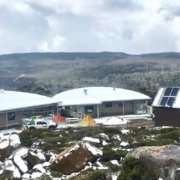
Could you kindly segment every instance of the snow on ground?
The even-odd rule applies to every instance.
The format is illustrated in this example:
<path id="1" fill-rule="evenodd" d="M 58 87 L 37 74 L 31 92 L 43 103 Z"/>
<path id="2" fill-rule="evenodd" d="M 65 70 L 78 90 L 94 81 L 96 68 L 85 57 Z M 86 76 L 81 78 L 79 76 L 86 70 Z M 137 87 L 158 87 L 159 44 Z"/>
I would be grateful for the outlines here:
<path id="1" fill-rule="evenodd" d="M 120 144 L 120 145 L 125 147 L 125 146 L 129 145 L 129 143 L 122 141 Z"/>
<path id="2" fill-rule="evenodd" d="M 130 130 L 126 129 L 122 129 L 121 131 L 123 134 L 127 134 L 130 133 Z"/>
<path id="3" fill-rule="evenodd" d="M 9 146 L 9 141 L 4 141 L 0 143 L 0 149 L 4 149 Z"/>
<path id="4" fill-rule="evenodd" d="M 100 155 L 101 157 L 103 153 L 102 150 L 99 149 L 94 146 L 93 146 L 88 143 L 84 143 L 84 145 L 93 155 L 98 156 Z"/>
<path id="5" fill-rule="evenodd" d="M 82 138 L 83 141 L 95 143 L 100 143 L 100 140 L 97 138 L 87 137 Z"/>
<path id="6" fill-rule="evenodd" d="M 19 167 L 17 168 L 19 168 L 21 172 L 26 173 L 28 170 L 28 168 L 24 160 L 19 156 L 15 154 L 13 159 L 15 164 L 17 164 L 15 165 Z"/>
<path id="7" fill-rule="evenodd" d="M 120 165 L 117 160 L 111 160 L 110 162 L 114 165 L 120 166 L 118 165 Z"/>
<path id="8" fill-rule="evenodd" d="M 95 120 L 97 124 L 110 125 L 114 125 L 127 124 L 128 121 L 125 119 L 121 118 L 117 116 L 114 116 L 110 117 L 106 117 L 95 119 Z"/>

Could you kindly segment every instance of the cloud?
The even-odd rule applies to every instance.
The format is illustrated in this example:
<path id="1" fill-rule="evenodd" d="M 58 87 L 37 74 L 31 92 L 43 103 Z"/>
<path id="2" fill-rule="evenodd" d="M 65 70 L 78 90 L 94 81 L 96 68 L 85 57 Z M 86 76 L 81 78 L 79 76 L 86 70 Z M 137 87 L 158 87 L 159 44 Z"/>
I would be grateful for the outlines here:
<path id="1" fill-rule="evenodd" d="M 0 43 L 0 54 L 19 52 L 46 51 L 65 51 L 69 52 L 76 51 L 121 51 L 134 54 L 140 53 L 170 51 L 180 51 L 180 36 L 178 30 L 180 27 L 180 2 L 176 0 L 158 0 L 154 1 L 150 0 L 144 0 L 142 1 L 136 0 L 64 0 L 13 0 L 0 0 L 0 20 L 1 24 L 0 29 Z"/>

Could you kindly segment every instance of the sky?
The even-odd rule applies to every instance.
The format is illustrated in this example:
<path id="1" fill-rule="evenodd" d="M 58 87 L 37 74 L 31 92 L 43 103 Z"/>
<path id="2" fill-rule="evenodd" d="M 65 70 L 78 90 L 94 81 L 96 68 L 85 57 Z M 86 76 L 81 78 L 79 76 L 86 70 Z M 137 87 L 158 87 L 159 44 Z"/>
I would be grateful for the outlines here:
<path id="1" fill-rule="evenodd" d="M 103 51 L 122 52 L 132 54 L 152 53 L 161 52 L 180 52 L 180 0 L 0 0 L 0 54 L 20 53 L 29 52 L 99 52 Z"/>

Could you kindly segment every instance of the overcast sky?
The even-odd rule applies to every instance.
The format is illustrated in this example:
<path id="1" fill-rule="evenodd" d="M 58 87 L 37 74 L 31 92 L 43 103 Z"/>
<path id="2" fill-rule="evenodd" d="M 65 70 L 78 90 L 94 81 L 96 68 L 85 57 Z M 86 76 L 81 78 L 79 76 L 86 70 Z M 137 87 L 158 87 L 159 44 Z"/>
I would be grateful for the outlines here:
<path id="1" fill-rule="evenodd" d="M 133 54 L 149 53 L 154 52 L 180 51 L 180 0 L 0 0 L 0 54 L 14 53 L 31 52 L 89 52 L 110 51 L 123 52 Z"/>

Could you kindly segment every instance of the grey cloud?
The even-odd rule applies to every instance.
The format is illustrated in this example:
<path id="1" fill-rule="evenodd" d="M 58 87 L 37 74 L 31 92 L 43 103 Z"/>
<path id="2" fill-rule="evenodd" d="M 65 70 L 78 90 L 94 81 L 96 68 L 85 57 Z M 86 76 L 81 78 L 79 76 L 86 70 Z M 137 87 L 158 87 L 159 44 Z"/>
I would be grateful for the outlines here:
<path id="1" fill-rule="evenodd" d="M 141 10 L 142 8 L 142 6 L 140 4 L 136 3 L 132 0 L 105 0 L 104 3 L 105 1 L 105 5 L 106 9 L 113 11 L 115 10 L 130 11 Z"/>

